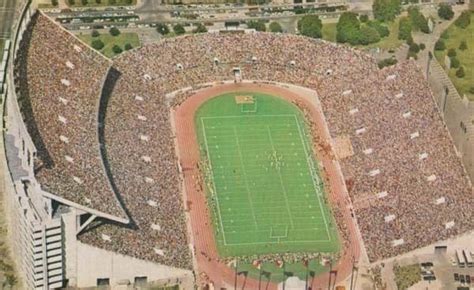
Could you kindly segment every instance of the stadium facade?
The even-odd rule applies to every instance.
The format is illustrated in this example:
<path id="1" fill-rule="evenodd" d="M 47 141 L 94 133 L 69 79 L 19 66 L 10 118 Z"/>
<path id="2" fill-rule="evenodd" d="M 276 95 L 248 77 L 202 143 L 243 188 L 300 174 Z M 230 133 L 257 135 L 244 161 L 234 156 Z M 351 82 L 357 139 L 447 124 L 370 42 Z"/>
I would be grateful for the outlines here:
<path id="1" fill-rule="evenodd" d="M 9 232 L 17 267 L 23 287 L 30 289 L 49 289 L 67 286 L 84 287 L 93 287 L 99 285 L 111 285 L 115 288 L 133 285 L 152 285 L 156 282 L 160 285 L 181 285 L 185 290 L 190 288 L 194 280 L 191 270 L 171 267 L 97 248 L 80 242 L 76 236 L 98 217 L 117 223 L 129 223 L 129 219 L 123 216 L 116 216 L 74 202 L 43 190 L 36 177 L 34 164 L 37 154 L 37 150 L 23 119 L 17 96 L 14 72 L 15 59 L 20 52 L 20 44 L 27 30 L 32 17 L 37 11 L 34 3 L 29 2 L 23 4 L 17 13 L 18 17 L 13 29 L 15 38 L 6 42 L 4 63 L 2 71 L 5 77 L 2 87 L 4 126 L 3 144 L 6 159 L 1 163 L 5 178 L 5 199 Z"/>

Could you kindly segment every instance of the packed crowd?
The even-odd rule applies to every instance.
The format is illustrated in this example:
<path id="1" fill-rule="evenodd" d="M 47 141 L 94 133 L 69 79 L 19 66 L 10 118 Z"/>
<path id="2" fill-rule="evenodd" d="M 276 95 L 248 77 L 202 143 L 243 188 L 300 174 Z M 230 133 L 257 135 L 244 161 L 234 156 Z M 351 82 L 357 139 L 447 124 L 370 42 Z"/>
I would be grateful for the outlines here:
<path id="1" fill-rule="evenodd" d="M 473 229 L 474 203 L 472 199 L 472 186 L 437 109 L 428 86 L 422 74 L 413 62 L 409 61 L 396 66 L 364 75 L 364 79 L 354 82 L 335 77 L 331 80 L 322 80 L 319 92 L 332 136 L 350 136 L 354 152 L 353 156 L 340 161 L 357 218 L 368 252 L 369 257 L 372 261 L 397 255 Z M 342 88 L 334 91 L 334 87 Z"/>
<path id="2" fill-rule="evenodd" d="M 191 262 L 180 185 L 181 181 L 170 117 L 170 104 L 178 104 L 191 94 L 172 100 L 169 94 L 183 88 L 196 88 L 203 84 L 235 79 L 238 66 L 241 79 L 290 83 L 317 90 L 333 138 L 342 135 L 350 136 L 355 154 L 340 161 L 353 203 L 360 229 L 371 261 L 393 256 L 473 228 L 474 218 L 472 195 L 469 182 L 421 74 L 411 62 L 380 71 L 372 57 L 352 49 L 298 36 L 260 33 L 230 34 L 209 33 L 168 39 L 123 54 L 114 60 L 114 68 L 120 75 L 106 83 L 107 107 L 103 126 L 107 160 L 115 186 L 133 220 L 133 227 L 123 227 L 112 224 L 94 226 L 79 237 L 85 242 L 132 256 L 182 268 L 191 268 Z M 108 64 L 95 58 L 93 64 L 90 58 L 74 59 L 83 55 L 71 51 L 69 42 L 43 41 L 41 48 L 54 44 L 55 55 L 42 60 L 34 54 L 45 53 L 30 40 L 29 57 L 25 57 L 28 69 L 42 71 L 42 79 L 27 78 L 31 96 L 35 85 L 52 91 L 35 106 L 55 108 L 59 94 L 66 98 L 74 95 L 74 114 L 69 115 L 68 122 L 82 124 L 76 132 L 64 132 L 70 139 L 68 146 L 61 144 L 58 137 L 46 138 L 50 132 L 62 132 L 65 128 L 34 115 L 41 135 L 33 136 L 48 140 L 49 155 L 59 156 L 54 165 L 59 164 L 77 132 L 83 152 L 98 152 L 94 128 L 89 132 L 83 128 L 97 121 L 95 112 L 90 114 L 92 98 L 97 101 L 99 81 Z M 73 84 L 66 89 L 55 83 L 64 73 Z M 103 205 L 105 196 L 94 191 L 98 185 L 93 184 L 89 193 Z M 42 36 L 46 39 L 66 37 L 57 29 Z M 68 57 L 77 68 L 71 72 L 62 66 Z M 94 155 L 83 154 L 76 161 L 81 164 Z M 43 27 L 33 29 L 32 39 L 41 35 Z M 386 223 L 386 214 L 393 214 L 394 218 Z M 393 241 L 402 239 L 402 244 L 393 246 Z M 87 176 L 81 176 L 86 187 Z M 435 204 L 442 197 L 445 202 Z M 87 170 L 92 175 L 96 170 Z"/>
<path id="3" fill-rule="evenodd" d="M 124 216 L 124 213 L 116 199 L 104 170 L 99 154 L 98 131 L 98 110 L 99 98 L 103 82 L 111 63 L 107 60 L 83 44 L 68 32 L 58 26 L 38 12 L 32 19 L 24 37 L 16 59 L 15 72 L 16 85 L 24 119 L 37 149 L 37 157 L 34 169 L 39 182 L 44 190 L 85 206 L 93 208 L 112 215 Z"/>
<path id="4" fill-rule="evenodd" d="M 235 79 L 234 68 L 240 67 L 242 78 L 297 83 L 323 75 L 332 66 L 323 60 L 341 49 L 341 60 L 355 61 L 368 58 L 349 49 L 342 49 L 329 44 L 314 46 L 312 52 L 307 45 L 314 42 L 307 39 L 284 36 L 278 37 L 268 34 L 232 36 L 225 36 L 217 34 L 208 34 L 199 37 L 189 36 L 169 40 L 144 47 L 129 54 L 123 54 L 114 61 L 114 69 L 120 72 L 120 76 L 112 88 L 104 124 L 107 153 L 114 181 L 126 205 L 142 234 L 150 238 L 142 238 L 138 248 L 135 239 L 125 239 L 127 229 L 120 230 L 111 226 L 102 226 L 83 234 L 81 239 L 99 246 L 103 246 L 128 255 L 137 255 L 163 263 L 184 266 L 187 260 L 185 223 L 180 188 L 179 170 L 174 149 L 174 142 L 170 119 L 170 104 L 175 105 L 191 95 L 190 91 L 180 94 L 172 98 L 170 94 L 183 88 L 200 88 L 203 84 Z M 278 62 L 275 56 L 304 50 L 315 56 L 310 67 L 307 60 L 299 59 L 296 53 L 283 57 Z M 109 243 L 101 239 L 103 233 L 121 242 Z M 162 249 L 165 255 L 156 255 L 154 248 Z M 148 205 L 150 200 L 156 202 L 156 207 Z M 261 38 L 262 42 L 254 41 L 255 37 Z M 291 254 L 293 258 L 301 255 Z M 159 230 L 153 225 L 160 225 Z M 345 71 L 332 69 L 341 73 Z"/>

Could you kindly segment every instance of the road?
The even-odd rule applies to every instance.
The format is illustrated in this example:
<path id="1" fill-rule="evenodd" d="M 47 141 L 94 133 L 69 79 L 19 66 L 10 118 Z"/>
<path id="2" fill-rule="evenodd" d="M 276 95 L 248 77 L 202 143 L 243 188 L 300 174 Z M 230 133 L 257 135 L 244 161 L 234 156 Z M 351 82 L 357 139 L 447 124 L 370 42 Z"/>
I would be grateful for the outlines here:
<path id="1" fill-rule="evenodd" d="M 0 39 L 5 39 L 10 37 L 11 30 L 11 26 L 13 22 L 14 14 L 16 3 L 17 0 L 0 0 Z"/>
<path id="2" fill-rule="evenodd" d="M 173 23 L 185 22 L 189 23 L 198 22 L 224 22 L 229 20 L 234 21 L 246 21 L 254 19 L 283 19 L 288 18 L 290 22 L 295 18 L 303 16 L 290 13 L 289 11 L 269 14 L 264 12 L 271 8 L 280 8 L 291 9 L 295 4 L 276 5 L 246 6 L 221 5 L 217 7 L 213 5 L 194 6 L 164 5 L 160 4 L 160 0 L 144 0 L 139 3 L 135 9 L 128 7 L 122 7 L 102 9 L 79 9 L 75 8 L 74 11 L 59 11 L 58 9 L 47 11 L 48 15 L 54 18 L 59 17 L 73 17 L 90 16 L 101 17 L 138 16 L 140 20 L 134 21 L 138 24 L 150 24 L 158 22 Z M 184 17 L 171 17 L 172 12 L 199 15 L 198 19 L 188 19 Z M 337 2 L 331 2 L 324 5 L 324 7 L 338 7 L 347 6 L 349 2 L 342 0 Z M 339 12 L 326 12 L 317 10 L 313 12 L 320 15 L 324 18 L 338 16 Z M 89 24 L 75 23 L 63 25 L 69 29 L 76 29 L 82 26 L 86 26 Z M 128 23 L 124 20 L 117 23 L 101 23 L 104 25 L 114 25 L 122 26 Z M 297 5 L 311 7 L 318 7 L 323 4 L 311 3 Z M 253 15 L 247 15 L 250 11 Z M 367 1 L 365 0 L 354 0 L 357 1 Z M 370 11 L 363 11 L 366 13 Z"/>

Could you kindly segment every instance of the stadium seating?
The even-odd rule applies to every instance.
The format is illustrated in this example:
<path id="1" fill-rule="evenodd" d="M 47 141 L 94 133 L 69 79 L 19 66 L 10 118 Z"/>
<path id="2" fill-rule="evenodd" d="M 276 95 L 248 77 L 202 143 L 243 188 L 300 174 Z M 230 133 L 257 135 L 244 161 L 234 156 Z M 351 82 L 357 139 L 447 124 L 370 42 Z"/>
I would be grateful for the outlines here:
<path id="1" fill-rule="evenodd" d="M 426 81 L 414 63 L 409 61 L 382 70 L 378 69 L 375 59 L 364 53 L 350 48 L 294 35 L 262 33 L 228 34 L 212 33 L 171 38 L 124 53 L 113 60 L 113 68 L 109 70 L 109 62 L 93 53 L 56 25 L 40 14 L 33 23 L 23 56 L 17 66 L 17 79 L 22 97 L 29 99 L 33 115 L 25 118 L 39 147 L 38 159 L 44 164 L 39 166 L 37 176 L 47 190 L 80 203 L 86 196 L 92 208 L 118 215 L 120 208 L 107 184 L 105 174 L 98 159 L 97 118 L 98 98 L 106 75 L 103 98 L 105 104 L 104 135 L 107 167 L 120 198 L 133 221 L 128 227 L 106 222 L 93 224 L 79 237 L 83 242 L 124 254 L 182 268 L 192 268 L 180 184 L 180 177 L 170 119 L 170 106 L 176 106 L 191 95 L 192 91 L 170 98 L 169 94 L 183 88 L 196 88 L 204 84 L 234 79 L 233 68 L 240 67 L 242 79 L 288 83 L 314 89 L 318 94 L 332 137 L 349 136 L 355 154 L 339 159 L 369 257 L 372 261 L 394 256 L 473 229 L 474 211 L 471 185 L 436 107 Z M 338 220 L 342 209 L 333 209 Z M 344 240 L 344 225 L 339 224 Z M 67 125 L 59 119 L 60 115 L 67 120 Z M 64 104 L 60 97 L 68 100 L 70 105 Z M 39 43 L 38 38 L 50 40 Z"/>

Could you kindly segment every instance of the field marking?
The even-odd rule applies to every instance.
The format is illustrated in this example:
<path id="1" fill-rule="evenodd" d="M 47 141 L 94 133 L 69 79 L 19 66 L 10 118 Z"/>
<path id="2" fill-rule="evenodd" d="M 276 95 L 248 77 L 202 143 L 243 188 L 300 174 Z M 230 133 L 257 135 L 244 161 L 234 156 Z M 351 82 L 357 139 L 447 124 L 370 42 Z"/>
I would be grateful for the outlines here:
<path id="1" fill-rule="evenodd" d="M 214 193 L 217 203 L 217 208 L 219 216 L 219 220 L 223 236 L 224 245 L 227 245 L 226 240 L 224 228 L 222 220 L 222 216 L 220 210 L 220 203 L 219 203 L 217 191 L 214 180 L 212 180 L 213 187 L 214 189 Z M 212 160 L 211 160 L 208 146 L 207 142 L 206 131 L 204 123 L 205 122 L 201 119 L 202 126 L 206 149 L 207 157 L 208 157 L 211 174 L 212 178 L 214 177 L 213 173 L 212 164 Z"/>
<path id="2" fill-rule="evenodd" d="M 271 114 L 267 115 L 246 115 L 244 116 L 240 115 L 222 116 L 213 116 L 201 117 L 201 121 L 203 119 L 208 119 L 233 118 L 245 118 L 264 117 L 293 117 L 296 115 L 292 114 Z"/>
<path id="3" fill-rule="evenodd" d="M 229 243 L 225 245 L 228 246 L 233 246 L 252 245 L 259 245 L 266 244 L 264 245 L 273 244 L 278 244 L 281 242 L 275 241 L 269 241 L 267 242 L 249 242 L 233 243 Z M 290 243 L 318 243 L 322 242 L 326 243 L 329 241 L 327 240 L 301 240 L 293 241 L 289 240 L 291 241 L 284 241 L 283 243 L 287 244 Z M 328 245 L 328 247 L 332 247 L 332 245 Z"/>
<path id="4" fill-rule="evenodd" d="M 290 210 L 289 205 L 286 189 L 283 182 L 281 172 L 279 168 L 276 168 L 280 180 L 281 188 L 283 191 L 283 195 L 285 200 L 287 212 L 288 212 L 288 216 L 290 220 L 291 228 L 294 228 L 294 226 Z M 272 149 L 273 152 L 276 152 L 271 134 L 271 132 L 269 126 L 267 126 L 267 129 L 270 142 Z"/>
<path id="5" fill-rule="evenodd" d="M 304 141 L 299 123 L 295 115 L 294 119 L 297 125 L 300 137 L 306 156 L 306 158 L 310 172 L 313 178 L 313 183 L 315 190 L 316 195 L 319 203 L 321 212 L 326 228 L 326 232 L 328 237 L 328 241 L 331 241 L 331 237 L 329 231 L 327 223 L 325 216 L 325 213 L 322 207 L 322 204 L 320 198 L 320 191 L 317 187 L 315 182 L 314 171 L 313 173 L 314 166 L 313 162 L 309 160 L 310 156 L 309 156 L 306 148 L 306 144 Z"/>
<path id="6" fill-rule="evenodd" d="M 235 126 L 233 126 L 233 129 L 237 147 L 239 156 L 239 158 L 242 170 L 243 170 L 244 180 L 248 198 L 250 204 L 250 208 L 252 213 L 254 224 L 256 229 L 258 229 L 257 219 L 256 218 L 251 197 L 250 189 L 248 184 L 247 175 L 243 161 L 242 154 L 240 149 L 240 145 L 239 140 Z"/>
<path id="7" fill-rule="evenodd" d="M 315 184 L 315 179 L 320 179 L 314 177 L 314 169 L 309 162 L 307 152 L 306 143 L 303 138 L 300 127 L 295 114 L 275 114 L 273 115 L 240 116 L 242 115 L 231 116 L 201 117 L 201 122 L 203 129 L 208 158 L 210 160 L 210 156 L 205 129 L 204 120 L 207 119 L 232 118 L 241 118 L 243 119 L 251 117 L 293 117 L 297 126 L 301 144 L 305 153 L 314 189 L 314 193 L 316 194 L 320 208 L 320 210 L 325 227 L 328 239 L 297 240 L 298 241 L 284 241 L 284 243 L 318 243 L 331 241 L 325 214 L 322 208 L 322 204 L 319 195 L 320 191 Z M 224 245 L 227 246 L 250 245 L 275 244 L 280 243 L 271 241 L 261 242 L 251 242 L 231 243 L 227 243 L 226 238 L 226 233 L 224 229 L 222 216 L 220 210 L 221 205 L 217 197 L 218 193 L 215 187 L 214 178 L 214 172 L 211 161 L 210 161 L 212 176 L 212 180 L 218 206 L 218 210 L 220 221 L 220 223 L 223 234 Z M 308 228 L 306 229 L 294 229 L 297 231 L 315 231 L 319 232 L 319 230 L 324 228 Z M 250 232 L 255 234 L 255 231 Z M 240 149 L 239 150 L 239 154 L 241 154 Z M 288 206 L 285 207 L 289 210 Z"/>

